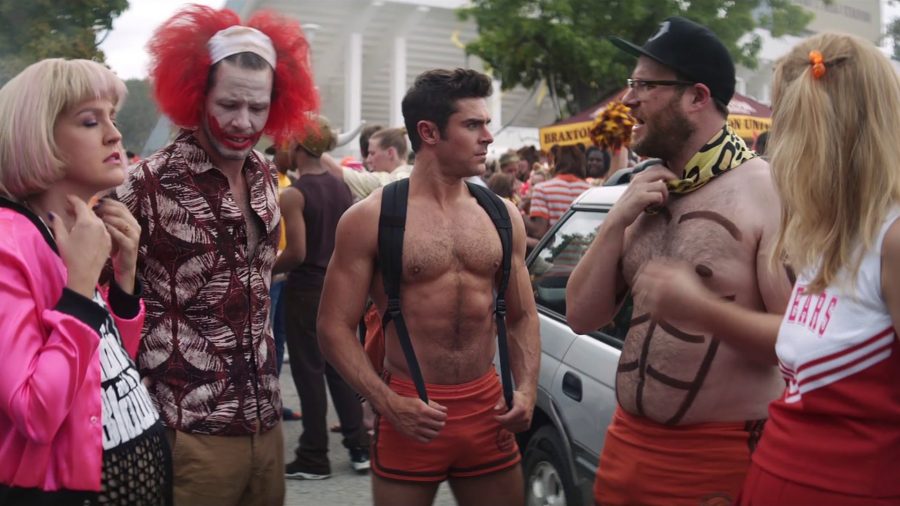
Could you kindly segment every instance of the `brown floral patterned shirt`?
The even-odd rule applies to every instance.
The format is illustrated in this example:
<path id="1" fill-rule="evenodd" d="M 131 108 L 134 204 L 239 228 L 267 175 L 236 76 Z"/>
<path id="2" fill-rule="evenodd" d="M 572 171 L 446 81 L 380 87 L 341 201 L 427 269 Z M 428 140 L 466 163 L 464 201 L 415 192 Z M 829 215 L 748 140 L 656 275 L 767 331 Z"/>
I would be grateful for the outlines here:
<path id="1" fill-rule="evenodd" d="M 230 190 L 226 176 L 215 167 L 190 131 L 182 131 L 173 143 L 129 169 L 126 182 L 116 190 L 114 197 L 126 204 L 142 227 L 138 271 L 143 281 L 146 318 L 138 360 L 142 375 L 152 377 L 151 391 L 167 427 L 194 434 L 237 436 L 268 430 L 281 418 L 281 400 L 275 360 L 274 342 L 268 322 L 270 277 L 279 238 L 280 212 L 277 203 L 276 171 L 262 156 L 253 151 L 243 166 L 253 213 L 261 232 L 255 248 L 247 248 L 247 224 Z"/>

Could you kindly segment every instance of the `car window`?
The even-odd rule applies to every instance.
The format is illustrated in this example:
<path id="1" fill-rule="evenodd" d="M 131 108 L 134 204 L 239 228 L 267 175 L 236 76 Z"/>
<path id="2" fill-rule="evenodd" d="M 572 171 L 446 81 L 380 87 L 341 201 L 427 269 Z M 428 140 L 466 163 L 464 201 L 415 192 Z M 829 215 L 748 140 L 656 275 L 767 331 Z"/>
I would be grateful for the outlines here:
<path id="1" fill-rule="evenodd" d="M 562 219 L 564 220 L 533 257 L 528 268 L 537 305 L 555 313 L 564 320 L 566 311 L 565 290 L 571 272 L 584 255 L 594 238 L 597 229 L 607 215 L 607 210 L 576 210 Z M 627 332 L 631 309 L 630 296 L 612 324 L 599 330 L 603 333 L 622 340 Z"/>

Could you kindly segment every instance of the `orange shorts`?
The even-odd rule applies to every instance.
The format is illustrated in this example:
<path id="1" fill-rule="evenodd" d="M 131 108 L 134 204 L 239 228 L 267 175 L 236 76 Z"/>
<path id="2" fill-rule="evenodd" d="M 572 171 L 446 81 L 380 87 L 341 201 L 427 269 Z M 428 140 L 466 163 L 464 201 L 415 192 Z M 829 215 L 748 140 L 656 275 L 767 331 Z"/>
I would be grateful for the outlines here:
<path id="1" fill-rule="evenodd" d="M 895 506 L 900 503 L 900 497 L 875 497 L 853 496 L 802 484 L 785 479 L 770 473 L 754 463 L 750 468 L 741 493 L 735 502 L 735 506 L 768 506 L 772 505 L 815 506 L 833 505 L 848 506 Z"/>
<path id="2" fill-rule="evenodd" d="M 750 464 L 751 450 L 761 434 L 763 421 L 720 423 L 706 423 L 681 426 L 666 426 L 630 414 L 618 407 L 607 432 L 594 486 L 595 504 L 606 505 L 717 505 L 732 504 L 741 488 Z"/>
<path id="3" fill-rule="evenodd" d="M 364 320 L 366 328 L 366 333 L 364 341 L 364 347 L 370 361 L 377 372 L 381 374 L 384 368 L 385 350 L 385 338 L 383 333 L 381 316 L 376 306 L 372 304 L 364 315 Z"/>
<path id="4" fill-rule="evenodd" d="M 388 421 L 381 416 L 377 416 L 371 454 L 372 472 L 383 478 L 405 481 L 426 482 L 439 482 L 451 478 L 462 478 L 486 475 L 515 466 L 521 459 L 514 435 L 496 422 L 493 408 L 503 395 L 497 373 L 493 369 L 479 379 L 459 385 L 425 385 L 430 399 L 448 408 L 448 417 L 445 425 L 436 438 L 428 443 L 420 443 L 396 431 Z M 401 396 L 418 397 L 412 381 L 394 378 L 385 373 L 387 385 Z"/>

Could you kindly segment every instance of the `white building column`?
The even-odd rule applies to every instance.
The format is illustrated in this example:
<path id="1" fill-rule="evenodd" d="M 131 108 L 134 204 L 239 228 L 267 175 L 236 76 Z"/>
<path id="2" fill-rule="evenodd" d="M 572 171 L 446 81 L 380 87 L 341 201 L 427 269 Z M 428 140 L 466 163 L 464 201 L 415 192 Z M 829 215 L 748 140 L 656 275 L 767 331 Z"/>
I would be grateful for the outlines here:
<path id="1" fill-rule="evenodd" d="M 495 132 L 502 128 L 503 123 L 502 118 L 502 85 L 501 80 L 492 77 L 492 93 L 489 104 L 491 115 L 491 130 Z"/>
<path id="2" fill-rule="evenodd" d="M 345 60 L 345 74 L 344 120 L 343 124 L 345 131 L 356 127 L 362 120 L 361 108 L 362 94 L 362 75 L 363 41 L 361 33 L 356 32 L 349 35 Z"/>
<path id="3" fill-rule="evenodd" d="M 736 92 L 742 95 L 747 95 L 747 88 L 745 79 L 741 77 L 736 77 L 735 82 L 735 92 Z"/>
<path id="4" fill-rule="evenodd" d="M 390 127 L 399 127 L 404 124 L 401 105 L 404 96 L 407 90 L 406 78 L 407 68 L 406 36 L 396 36 L 393 40 L 393 51 L 390 75 Z"/>

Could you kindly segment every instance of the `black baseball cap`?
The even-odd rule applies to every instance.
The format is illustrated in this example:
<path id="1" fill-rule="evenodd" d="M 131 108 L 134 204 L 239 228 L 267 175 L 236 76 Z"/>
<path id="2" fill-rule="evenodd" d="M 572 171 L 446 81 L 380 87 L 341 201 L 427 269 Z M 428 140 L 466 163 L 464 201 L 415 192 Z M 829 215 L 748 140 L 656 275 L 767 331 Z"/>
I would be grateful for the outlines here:
<path id="1" fill-rule="evenodd" d="M 731 55 L 719 39 L 709 28 L 678 16 L 668 18 L 661 23 L 659 30 L 640 47 L 619 37 L 610 37 L 611 42 L 619 48 L 636 57 L 646 56 L 678 72 L 693 81 L 706 85 L 710 90 L 712 97 L 724 105 L 729 103 L 735 91 L 735 68 Z"/>

